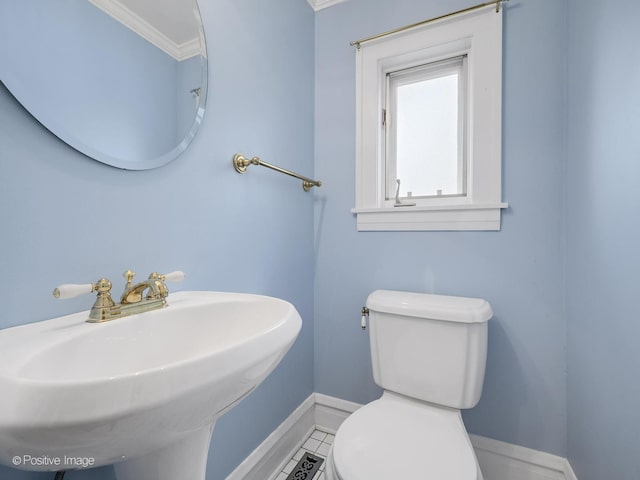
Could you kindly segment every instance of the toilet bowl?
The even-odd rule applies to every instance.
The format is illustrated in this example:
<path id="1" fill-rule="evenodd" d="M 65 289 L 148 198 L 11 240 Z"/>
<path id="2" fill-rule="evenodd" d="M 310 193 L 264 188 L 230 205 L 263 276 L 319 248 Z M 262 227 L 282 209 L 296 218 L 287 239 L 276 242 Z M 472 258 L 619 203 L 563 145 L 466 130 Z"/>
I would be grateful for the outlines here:
<path id="1" fill-rule="evenodd" d="M 384 389 L 382 397 L 362 407 L 346 419 L 337 431 L 325 470 L 326 480 L 392 480 L 409 478 L 423 480 L 482 480 L 482 475 L 459 409 L 475 406 L 481 395 L 486 359 L 487 322 L 492 316 L 491 308 L 485 300 L 403 292 L 375 291 L 367 300 L 370 316 L 370 337 L 374 381 Z"/>
<path id="2" fill-rule="evenodd" d="M 328 456 L 325 474 L 327 480 L 385 480 L 408 479 L 441 480 L 482 480 L 482 475 L 478 467 L 475 455 L 458 410 L 431 405 L 385 391 L 381 398 L 364 406 L 344 421 L 337 433 L 331 450 Z"/>

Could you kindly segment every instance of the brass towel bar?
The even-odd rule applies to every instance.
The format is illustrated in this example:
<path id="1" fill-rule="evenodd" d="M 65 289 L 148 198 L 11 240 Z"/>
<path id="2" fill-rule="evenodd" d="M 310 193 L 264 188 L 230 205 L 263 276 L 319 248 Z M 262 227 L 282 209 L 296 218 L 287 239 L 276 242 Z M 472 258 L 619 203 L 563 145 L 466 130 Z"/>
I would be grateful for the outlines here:
<path id="1" fill-rule="evenodd" d="M 260 165 L 296 178 L 302 180 L 302 186 L 304 191 L 308 191 L 313 187 L 320 187 L 322 182 L 311 179 L 290 171 L 263 161 L 258 157 L 254 157 L 250 159 L 239 153 L 236 153 L 233 158 L 233 163 L 235 170 L 239 173 L 245 173 L 249 165 Z"/>

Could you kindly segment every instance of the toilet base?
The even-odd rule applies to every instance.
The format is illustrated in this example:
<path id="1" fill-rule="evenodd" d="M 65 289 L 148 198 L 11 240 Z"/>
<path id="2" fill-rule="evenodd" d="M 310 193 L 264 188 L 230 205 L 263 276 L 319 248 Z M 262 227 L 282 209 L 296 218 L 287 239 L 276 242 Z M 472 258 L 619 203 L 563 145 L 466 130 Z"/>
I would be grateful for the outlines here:
<path id="1" fill-rule="evenodd" d="M 325 470 L 325 480 L 340 480 L 334 465 L 333 456 L 333 447 L 332 445 L 326 459 Z"/>
<path id="2" fill-rule="evenodd" d="M 427 403 L 385 390 L 381 398 L 362 407 L 345 420 L 339 429 L 328 455 L 325 470 L 326 480 L 388 480 L 397 474 L 397 478 L 414 478 L 416 471 L 415 459 L 420 458 L 420 479 L 483 480 L 475 453 L 461 417 L 459 410 Z"/>
<path id="3" fill-rule="evenodd" d="M 325 470 L 325 480 L 349 480 L 347 479 L 342 479 L 337 472 L 334 465 L 333 456 L 333 448 L 332 446 L 326 459 Z M 484 478 L 476 457 L 477 475 L 477 480 L 484 480 Z"/>

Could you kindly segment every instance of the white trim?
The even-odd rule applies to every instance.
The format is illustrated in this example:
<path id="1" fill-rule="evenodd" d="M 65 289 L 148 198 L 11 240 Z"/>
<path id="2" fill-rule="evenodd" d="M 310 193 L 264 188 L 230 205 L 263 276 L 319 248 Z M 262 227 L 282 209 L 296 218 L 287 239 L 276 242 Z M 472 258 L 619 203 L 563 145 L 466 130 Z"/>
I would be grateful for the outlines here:
<path id="1" fill-rule="evenodd" d="M 563 471 L 565 475 L 566 480 L 577 480 L 577 477 L 572 468 L 568 460 L 566 458 Z"/>
<path id="2" fill-rule="evenodd" d="M 547 453 L 477 435 L 469 434 L 482 471 L 485 478 L 493 480 L 577 480 L 574 476 L 567 476 L 567 469 L 573 473 L 567 459 Z"/>
<path id="3" fill-rule="evenodd" d="M 310 5 L 313 9 L 316 12 L 322 9 L 324 9 L 346 1 L 347 0 L 307 0 Z"/>
<path id="4" fill-rule="evenodd" d="M 459 231 L 468 230 L 499 231 L 501 224 L 501 209 L 508 208 L 508 203 L 496 203 L 494 204 L 472 204 L 440 206 L 421 206 L 378 208 L 355 208 L 350 211 L 357 214 L 357 231 Z"/>
<path id="5" fill-rule="evenodd" d="M 188 59 L 198 55 L 202 55 L 202 47 L 203 43 L 199 34 L 199 36 L 181 44 L 176 46 L 180 55 L 175 59 L 179 61 Z"/>
<path id="6" fill-rule="evenodd" d="M 178 44 L 133 12 L 118 0 L 89 0 L 89 2 L 116 20 L 178 61 L 182 61 L 200 54 L 201 50 L 200 38 L 198 37 L 184 43 Z"/>
<path id="7" fill-rule="evenodd" d="M 342 422 L 363 405 L 318 393 L 312 393 L 289 417 L 228 476 L 226 480 L 274 480 L 312 431 L 316 428 L 334 434 Z M 477 435 L 470 434 L 470 438 L 484 476 L 488 480 L 578 480 L 566 458 Z"/>
<path id="8" fill-rule="evenodd" d="M 344 420 L 352 413 L 363 405 L 318 393 L 315 393 L 315 410 L 314 415 L 316 426 L 320 429 L 331 433 L 335 433 Z"/>

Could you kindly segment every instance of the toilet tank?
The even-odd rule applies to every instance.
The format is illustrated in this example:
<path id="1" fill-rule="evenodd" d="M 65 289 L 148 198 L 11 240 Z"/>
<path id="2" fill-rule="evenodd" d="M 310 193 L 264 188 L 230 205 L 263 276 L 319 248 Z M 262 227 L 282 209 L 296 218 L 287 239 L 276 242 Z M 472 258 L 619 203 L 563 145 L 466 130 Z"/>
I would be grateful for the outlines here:
<path id="1" fill-rule="evenodd" d="M 370 338 L 373 374 L 375 382 L 384 389 L 428 402 L 458 409 L 471 408 L 477 404 L 481 396 L 485 371 L 487 347 L 487 323 L 493 314 L 489 303 L 483 299 L 405 292 L 379 290 L 370 294 L 367 300 L 370 322 Z"/>

